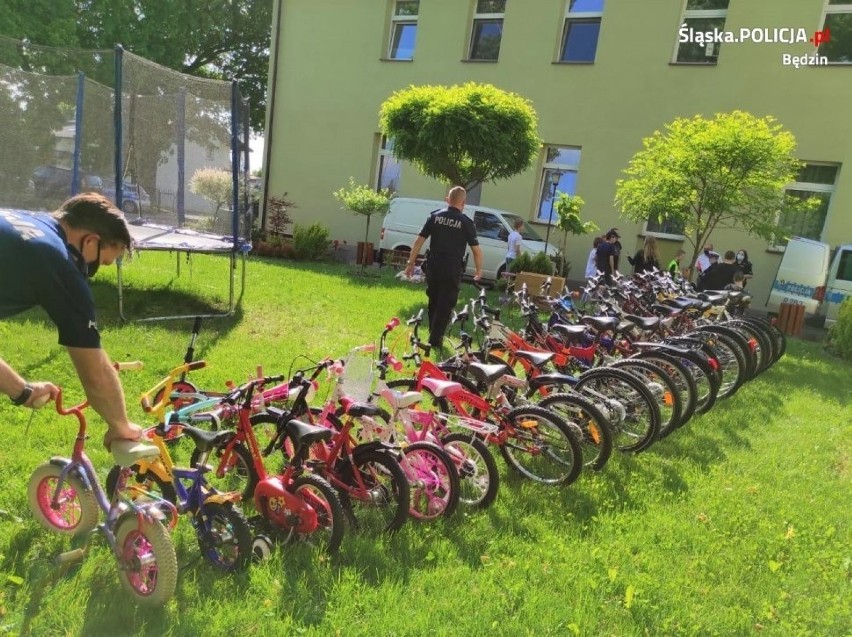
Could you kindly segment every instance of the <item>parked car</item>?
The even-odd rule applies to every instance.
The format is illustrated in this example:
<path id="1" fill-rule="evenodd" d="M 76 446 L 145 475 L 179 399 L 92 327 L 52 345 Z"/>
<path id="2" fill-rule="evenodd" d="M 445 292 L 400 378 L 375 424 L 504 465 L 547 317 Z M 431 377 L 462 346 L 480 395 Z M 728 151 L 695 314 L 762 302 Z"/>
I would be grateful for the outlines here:
<path id="1" fill-rule="evenodd" d="M 122 203 L 121 208 L 127 214 L 131 215 L 140 214 L 142 210 L 150 210 L 151 204 L 151 200 L 149 194 L 140 185 L 124 180 L 122 188 Z M 103 191 L 104 195 L 114 201 L 116 201 L 116 192 L 114 180 L 104 180 Z"/>
<path id="2" fill-rule="evenodd" d="M 67 197 L 72 195 L 72 185 L 74 173 L 72 169 L 46 165 L 37 167 L 33 172 L 31 181 L 34 191 L 38 194 L 43 195 Z M 79 176 L 79 185 L 78 192 L 103 192 L 103 180 L 99 176 L 81 172 Z"/>

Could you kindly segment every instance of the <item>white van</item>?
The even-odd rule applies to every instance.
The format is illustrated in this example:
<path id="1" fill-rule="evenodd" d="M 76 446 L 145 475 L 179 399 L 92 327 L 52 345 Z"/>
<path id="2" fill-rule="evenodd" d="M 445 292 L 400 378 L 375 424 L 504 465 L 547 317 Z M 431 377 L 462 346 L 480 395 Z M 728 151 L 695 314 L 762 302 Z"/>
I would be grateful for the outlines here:
<path id="1" fill-rule="evenodd" d="M 508 212 L 469 204 L 464 207 L 464 214 L 474 221 L 480 246 L 483 252 L 483 267 L 482 278 L 487 279 L 498 279 L 505 268 L 505 260 L 508 238 L 514 223 L 521 216 Z M 388 250 L 409 251 L 430 214 L 445 208 L 447 204 L 443 201 L 408 198 L 394 198 L 391 202 L 389 213 L 384 217 L 381 231 L 380 248 L 383 252 Z M 532 226 L 525 221 L 520 231 L 523 238 L 523 250 L 533 254 L 544 251 L 545 243 Z M 468 257 L 466 274 L 473 276 L 475 270 L 472 257 Z M 551 241 L 546 252 L 553 257 L 557 250 Z M 428 239 L 420 253 L 423 254 L 430 244 Z"/>
<path id="2" fill-rule="evenodd" d="M 837 248 L 832 259 L 830 245 L 821 242 L 794 236 L 787 245 L 769 295 L 767 306 L 776 310 L 785 301 L 796 302 L 804 305 L 806 314 L 813 315 L 824 315 L 828 327 L 836 321 L 840 305 L 844 299 L 852 295 L 852 245 L 843 245 Z"/>

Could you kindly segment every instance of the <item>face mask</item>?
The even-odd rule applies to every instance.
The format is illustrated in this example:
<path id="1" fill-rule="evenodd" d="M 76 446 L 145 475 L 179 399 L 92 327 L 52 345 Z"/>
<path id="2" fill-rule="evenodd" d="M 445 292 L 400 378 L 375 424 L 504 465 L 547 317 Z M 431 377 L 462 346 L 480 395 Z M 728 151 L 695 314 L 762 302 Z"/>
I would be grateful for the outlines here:
<path id="1" fill-rule="evenodd" d="M 744 260 L 744 254 L 740 253 L 736 256 L 737 261 L 741 261 L 740 262 Z"/>
<path id="2" fill-rule="evenodd" d="M 97 257 L 92 261 L 85 261 L 85 258 L 82 253 L 82 246 L 83 242 L 81 240 L 81 248 L 78 248 L 72 245 L 67 245 L 74 258 L 77 266 L 81 273 L 88 278 L 92 278 L 96 273 L 100 266 L 100 261 L 101 243 L 98 239 Z"/>
<path id="3" fill-rule="evenodd" d="M 709 257 L 710 253 L 710 250 L 708 249 L 706 250 L 704 250 L 704 254 Z"/>

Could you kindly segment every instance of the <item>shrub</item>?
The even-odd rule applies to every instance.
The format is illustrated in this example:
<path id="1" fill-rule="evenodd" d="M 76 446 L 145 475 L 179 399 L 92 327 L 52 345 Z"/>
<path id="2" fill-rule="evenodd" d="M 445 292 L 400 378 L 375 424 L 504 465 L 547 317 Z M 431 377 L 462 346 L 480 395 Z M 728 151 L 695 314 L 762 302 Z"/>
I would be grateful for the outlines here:
<path id="1" fill-rule="evenodd" d="M 535 255 L 530 255 L 530 253 L 525 251 L 510 264 L 510 272 L 530 272 L 548 275 L 552 275 L 554 271 L 554 265 L 550 258 L 543 252 L 536 253 Z"/>
<path id="2" fill-rule="evenodd" d="M 842 304 L 839 311 L 837 321 L 829 330 L 828 341 L 827 345 L 828 349 L 845 360 L 852 361 L 852 297 L 848 297 Z"/>
<path id="3" fill-rule="evenodd" d="M 293 256 L 297 260 L 320 261 L 326 259 L 330 242 L 329 238 L 330 234 L 329 228 L 319 222 L 307 226 L 296 224 L 294 228 L 293 241 Z"/>

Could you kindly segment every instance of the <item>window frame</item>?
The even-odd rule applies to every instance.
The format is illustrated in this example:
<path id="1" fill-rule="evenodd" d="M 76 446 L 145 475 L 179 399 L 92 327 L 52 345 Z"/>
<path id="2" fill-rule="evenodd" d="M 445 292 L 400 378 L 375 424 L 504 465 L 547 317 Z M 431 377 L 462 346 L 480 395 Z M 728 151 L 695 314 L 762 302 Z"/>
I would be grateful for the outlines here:
<path id="1" fill-rule="evenodd" d="M 820 161 L 803 161 L 803 169 L 809 166 L 828 166 L 836 168 L 833 184 L 795 181 L 790 183 L 784 188 L 785 192 L 790 190 L 807 192 L 815 194 L 828 194 L 828 201 L 826 209 L 826 214 L 820 234 L 815 240 L 821 241 L 825 232 L 825 226 L 828 220 L 831 209 L 834 194 L 836 191 L 837 183 L 842 164 L 832 162 Z M 786 251 L 786 245 L 776 244 L 773 238 L 768 247 L 768 250 L 782 252 Z M 780 228 L 781 220 L 781 213 L 776 213 L 776 223 Z"/>
<path id="2" fill-rule="evenodd" d="M 682 233 L 679 234 L 655 230 L 653 230 L 648 228 L 648 220 L 646 220 L 643 227 L 642 236 L 653 236 L 661 239 L 682 241 L 686 239 L 686 235 Z"/>
<path id="3" fill-rule="evenodd" d="M 688 9 L 689 0 L 684 0 L 684 7 L 678 25 L 678 31 L 685 24 L 687 19 L 704 19 L 723 18 L 723 23 L 721 29 L 725 29 L 729 7 L 722 9 Z M 678 60 L 679 51 L 682 44 L 692 44 L 687 42 L 681 43 L 676 36 L 673 54 L 670 63 L 675 65 L 714 66 L 718 65 L 718 61 L 720 46 L 715 51 L 715 58 L 711 61 L 682 61 Z"/>
<path id="4" fill-rule="evenodd" d="M 503 28 L 505 21 L 505 5 L 502 13 L 479 13 L 478 8 L 479 0 L 474 0 L 473 15 L 469 35 L 469 39 L 465 61 L 482 62 L 498 62 L 499 58 L 500 50 L 502 46 Z M 497 55 L 495 58 L 477 58 L 473 57 L 474 48 L 476 44 L 475 33 L 478 22 L 492 22 L 499 21 L 500 25 L 500 42 L 498 46 Z M 508 0 L 504 1 L 508 4 Z"/>
<path id="5" fill-rule="evenodd" d="M 845 0 L 845 2 L 836 4 L 831 4 L 830 0 L 825 0 L 822 18 L 820 25 L 820 30 L 823 31 L 826 27 L 826 20 L 829 15 L 842 15 L 847 14 L 852 16 L 852 0 Z M 827 64 L 832 65 L 845 66 L 852 65 L 852 58 L 848 61 L 836 61 L 829 59 Z M 818 45 L 815 49 L 815 55 L 824 55 L 820 50 Z"/>
<path id="6" fill-rule="evenodd" d="M 396 189 L 388 187 L 392 194 L 398 194 L 402 173 L 402 163 L 393 155 L 393 140 L 382 134 L 377 134 L 378 139 L 376 157 L 374 186 L 377 191 L 382 190 L 382 180 L 383 170 L 386 166 L 384 160 L 389 160 L 398 166 L 397 179 L 397 185 Z M 388 144 L 389 140 L 392 143 Z"/>
<path id="7" fill-rule="evenodd" d="M 386 60 L 395 61 L 413 61 L 418 27 L 419 15 L 419 8 L 420 0 L 393 0 L 391 5 L 390 18 L 389 38 L 385 53 L 386 53 Z M 411 57 L 394 57 L 393 53 L 394 41 L 397 32 L 397 28 L 402 26 L 414 26 L 415 30 L 415 45 L 412 49 L 412 53 Z M 397 15 L 396 10 L 398 6 L 401 2 L 412 2 L 417 1 L 418 14 L 414 15 Z"/>
<path id="8" fill-rule="evenodd" d="M 577 145 L 555 144 L 544 144 L 542 148 L 544 160 L 541 167 L 538 192 L 533 219 L 529 222 L 552 226 L 559 222 L 557 216 L 551 217 L 549 207 L 547 213 L 547 218 L 540 215 L 545 195 L 545 187 L 551 188 L 550 172 L 558 171 L 564 174 L 569 172 L 574 174 L 574 192 L 565 194 L 576 195 L 576 186 L 579 175 L 579 168 L 582 155 L 582 147 Z M 574 150 L 578 152 L 579 156 L 576 164 L 564 164 L 546 161 L 549 149 L 555 149 Z"/>
<path id="9" fill-rule="evenodd" d="M 593 64 L 595 63 L 602 22 L 602 18 L 605 5 L 605 0 L 601 0 L 602 8 L 600 12 L 583 11 L 579 12 L 571 12 L 571 0 L 566 0 L 564 16 L 562 22 L 562 33 L 556 62 L 564 64 Z M 595 54 L 592 60 L 567 60 L 563 59 L 570 29 L 569 28 L 570 22 L 581 23 L 590 23 L 597 20 L 598 28 L 598 41 L 595 45 Z"/>

